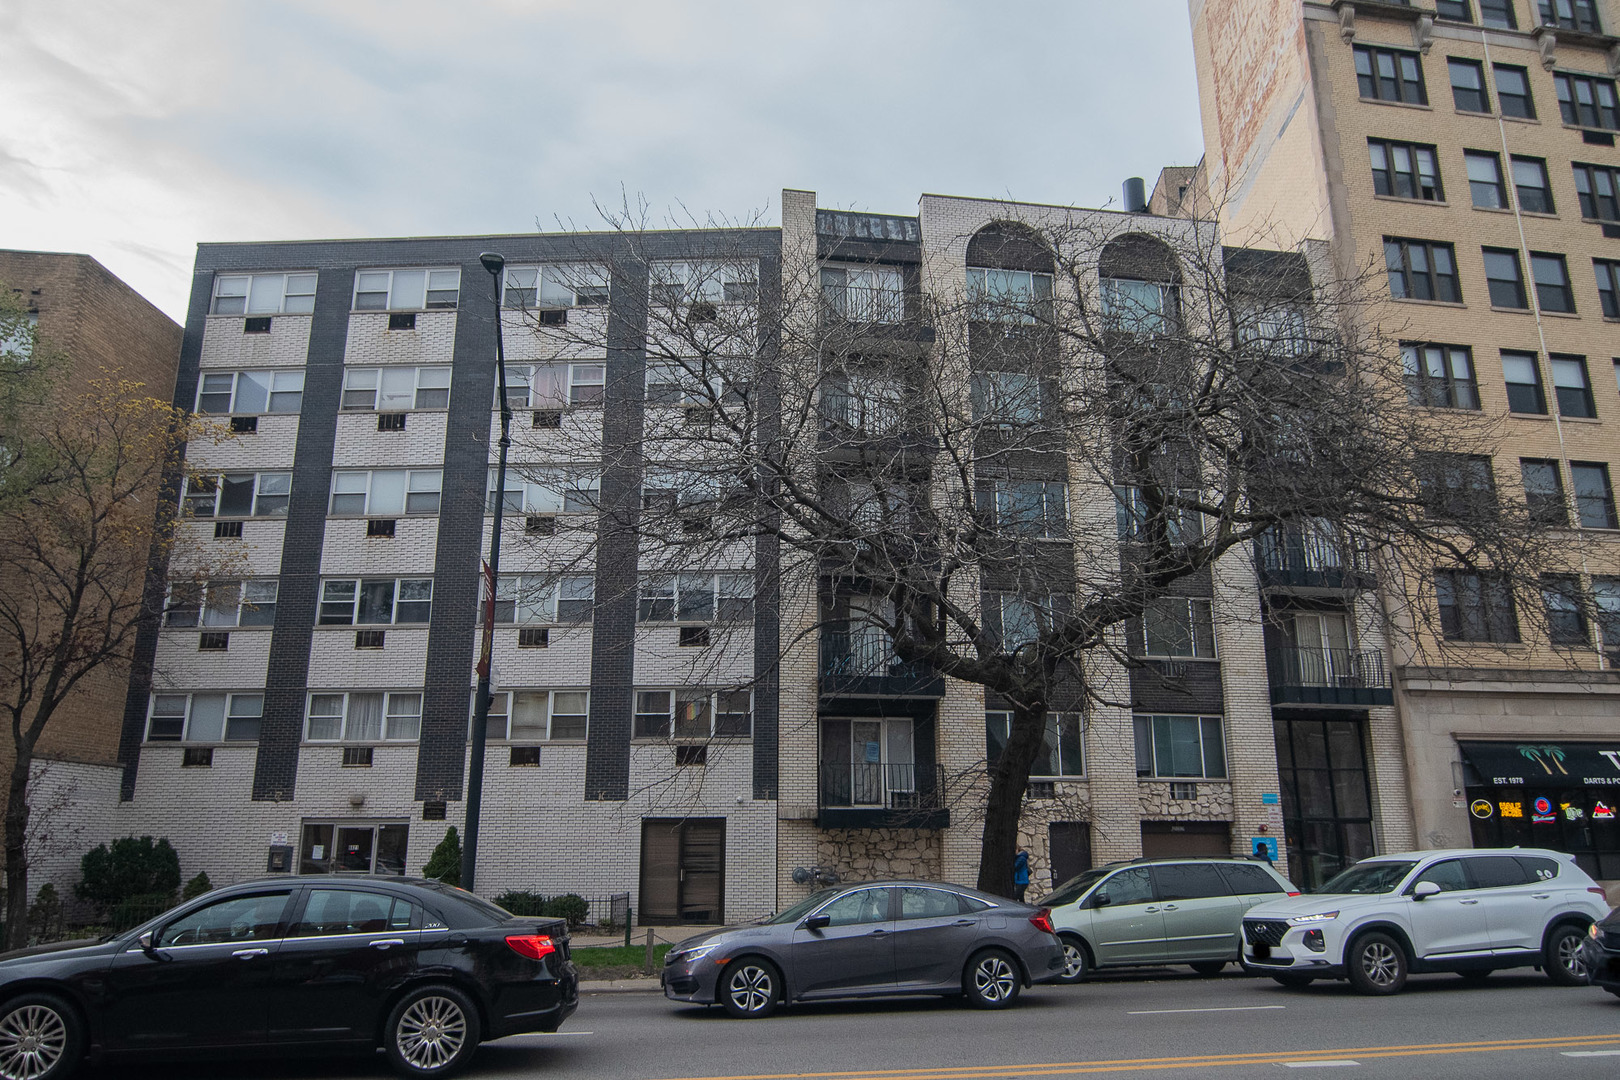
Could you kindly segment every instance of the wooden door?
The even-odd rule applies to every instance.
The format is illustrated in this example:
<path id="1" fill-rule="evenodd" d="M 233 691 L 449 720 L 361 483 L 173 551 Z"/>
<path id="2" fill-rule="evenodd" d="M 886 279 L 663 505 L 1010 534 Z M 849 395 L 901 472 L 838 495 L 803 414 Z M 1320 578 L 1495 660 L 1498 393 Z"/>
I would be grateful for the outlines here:
<path id="1" fill-rule="evenodd" d="M 717 924 L 723 921 L 724 893 L 725 819 L 643 819 L 641 860 L 640 921 L 645 925 Z"/>
<path id="2" fill-rule="evenodd" d="M 1052 876 L 1052 888 L 1056 888 L 1069 879 L 1091 868 L 1092 864 L 1089 835 L 1089 824 L 1085 822 L 1049 822 L 1050 861 Z"/>

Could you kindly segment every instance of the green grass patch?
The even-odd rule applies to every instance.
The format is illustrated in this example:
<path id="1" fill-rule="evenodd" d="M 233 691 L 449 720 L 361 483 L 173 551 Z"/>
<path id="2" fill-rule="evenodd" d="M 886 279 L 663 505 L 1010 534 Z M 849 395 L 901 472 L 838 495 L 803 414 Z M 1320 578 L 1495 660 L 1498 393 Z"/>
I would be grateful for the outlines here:
<path id="1" fill-rule="evenodd" d="M 585 946 L 571 948 L 571 957 L 578 968 L 604 968 L 630 966 L 640 967 L 645 962 L 646 948 L 643 944 L 628 946 Z M 654 971 L 662 966 L 666 954 L 672 946 L 667 944 L 654 945 L 653 955 Z"/>

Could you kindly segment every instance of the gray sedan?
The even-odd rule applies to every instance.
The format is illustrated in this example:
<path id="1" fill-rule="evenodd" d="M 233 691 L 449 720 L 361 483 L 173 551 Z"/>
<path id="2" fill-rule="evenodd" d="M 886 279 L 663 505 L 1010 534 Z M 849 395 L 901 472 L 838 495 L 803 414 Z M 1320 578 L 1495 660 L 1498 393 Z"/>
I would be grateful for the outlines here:
<path id="1" fill-rule="evenodd" d="M 962 995 L 973 1006 L 990 1009 L 1011 1006 L 1023 987 L 1056 979 L 1063 973 L 1063 951 L 1046 910 L 958 886 L 923 882 L 867 882 L 816 892 L 791 908 L 753 924 L 729 928 L 684 940 L 668 952 L 660 981 L 668 998 L 681 1001 L 722 1005 L 732 1017 L 767 1017 L 782 1003 L 852 997 L 910 994 Z"/>

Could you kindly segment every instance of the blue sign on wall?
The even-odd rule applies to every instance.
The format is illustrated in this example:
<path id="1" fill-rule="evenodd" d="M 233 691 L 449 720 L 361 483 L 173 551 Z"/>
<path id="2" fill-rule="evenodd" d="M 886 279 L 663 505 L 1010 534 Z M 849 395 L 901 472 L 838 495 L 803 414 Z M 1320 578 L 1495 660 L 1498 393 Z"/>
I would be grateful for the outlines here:
<path id="1" fill-rule="evenodd" d="M 1252 855 L 1263 858 L 1270 862 L 1275 862 L 1278 857 L 1278 840 L 1273 837 L 1261 837 L 1257 836 L 1252 838 Z"/>

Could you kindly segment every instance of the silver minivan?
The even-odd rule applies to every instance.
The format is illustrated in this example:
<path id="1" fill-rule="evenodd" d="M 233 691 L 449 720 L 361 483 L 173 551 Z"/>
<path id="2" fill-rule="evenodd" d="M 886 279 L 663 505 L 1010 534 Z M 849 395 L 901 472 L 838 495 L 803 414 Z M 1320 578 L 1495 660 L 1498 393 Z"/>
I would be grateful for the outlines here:
<path id="1" fill-rule="evenodd" d="M 1064 971 L 1058 982 L 1080 983 L 1093 969 L 1145 965 L 1188 964 L 1201 974 L 1213 975 L 1240 958 L 1242 915 L 1261 902 L 1301 893 L 1266 862 L 1234 858 L 1173 858 L 1114 863 L 1079 874 L 1035 903 L 1051 909 L 1051 918 L 1064 947 Z"/>

